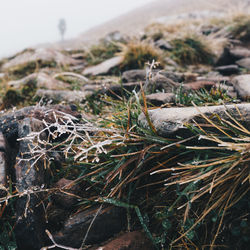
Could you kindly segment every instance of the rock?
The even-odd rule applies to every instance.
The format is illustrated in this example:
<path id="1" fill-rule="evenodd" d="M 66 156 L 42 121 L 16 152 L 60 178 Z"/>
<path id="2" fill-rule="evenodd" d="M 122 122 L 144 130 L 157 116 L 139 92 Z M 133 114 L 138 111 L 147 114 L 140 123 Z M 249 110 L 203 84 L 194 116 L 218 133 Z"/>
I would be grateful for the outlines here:
<path id="1" fill-rule="evenodd" d="M 183 87 L 184 89 L 189 90 L 198 90 L 204 88 L 209 90 L 210 88 L 211 90 L 211 87 L 215 86 L 215 82 L 209 81 L 195 81 L 197 82 L 192 82 L 184 84 Z"/>
<path id="2" fill-rule="evenodd" d="M 151 81 L 147 88 L 147 91 L 151 93 L 157 91 L 155 90 L 163 91 L 166 93 L 173 93 L 177 88 L 181 86 L 180 83 L 177 83 L 170 79 L 159 73 L 157 73 L 157 74 L 153 76 Z"/>
<path id="3" fill-rule="evenodd" d="M 122 77 L 122 82 L 126 83 L 129 82 L 144 82 L 146 79 L 146 70 L 131 70 L 123 72 Z M 173 72 L 168 70 L 154 70 L 153 72 L 153 76 L 160 75 L 164 76 L 169 79 L 170 79 L 175 82 L 182 82 L 184 79 L 184 74 L 180 73 Z"/>
<path id="4" fill-rule="evenodd" d="M 65 89 L 70 87 L 70 84 L 65 83 L 61 81 L 57 80 L 45 73 L 41 72 L 37 73 L 33 73 L 19 80 L 7 82 L 10 87 L 17 88 L 19 88 L 30 83 L 31 82 L 33 82 L 37 88 L 44 88 L 52 90 L 59 89 Z"/>
<path id="5" fill-rule="evenodd" d="M 148 102 L 152 104 L 157 106 L 168 103 L 174 103 L 175 101 L 175 94 L 171 93 L 153 93 L 155 94 L 146 95 L 146 98 Z"/>
<path id="6" fill-rule="evenodd" d="M 230 119 L 225 112 L 227 108 L 232 116 L 238 121 L 242 123 L 246 128 L 246 129 L 250 129 L 250 103 L 245 104 L 229 105 L 226 106 L 222 105 L 218 106 L 198 107 L 198 109 L 194 107 L 174 108 L 165 108 L 159 109 L 149 110 L 149 116 L 152 123 L 156 129 L 159 135 L 167 137 L 171 135 L 176 136 L 174 135 L 186 136 L 190 136 L 190 131 L 185 126 L 185 124 L 190 124 L 195 126 L 193 120 L 199 123 L 204 123 L 204 119 L 200 116 L 200 112 L 205 115 L 209 116 L 213 114 L 218 114 L 222 118 L 228 120 Z M 148 123 L 146 117 L 142 112 L 139 117 L 139 122 L 144 128 L 148 128 Z M 241 114 L 237 111 L 239 110 Z"/>
<path id="7" fill-rule="evenodd" d="M 239 98 L 243 100 L 248 100 L 246 99 L 250 98 L 250 74 L 245 74 L 247 75 L 242 75 L 234 77 L 232 80 L 233 85 L 237 93 Z"/>
<path id="8" fill-rule="evenodd" d="M 8 155 L 10 152 L 8 149 L 7 141 L 1 131 L 0 134 L 0 198 L 6 195 L 7 194 L 5 190 L 5 188 L 7 184 L 7 174 L 9 166 Z"/>
<path id="9" fill-rule="evenodd" d="M 163 50 L 166 50 L 171 51 L 173 48 L 171 44 L 167 41 L 163 39 L 159 39 L 161 40 L 158 40 L 155 42 L 155 46 Z"/>
<path id="10" fill-rule="evenodd" d="M 236 60 L 236 64 L 240 66 L 249 70 L 250 70 L 250 57 L 248 58 L 244 58 L 237 61 Z"/>
<path id="11" fill-rule="evenodd" d="M 237 47 L 235 48 L 231 48 L 230 51 L 229 50 L 231 56 L 237 60 L 245 58 L 250 57 L 250 50 L 246 48 L 242 47 Z"/>
<path id="12" fill-rule="evenodd" d="M 56 193 L 52 195 L 52 198 L 56 205 L 57 205 L 61 208 L 68 209 L 73 208 L 77 203 L 79 198 L 82 198 L 78 196 L 78 195 L 82 193 L 81 190 L 81 185 L 77 183 L 75 183 L 71 180 L 70 180 L 63 178 L 62 178 L 55 184 L 55 188 L 56 188 L 60 189 Z"/>
<path id="13" fill-rule="evenodd" d="M 42 204 L 44 199 L 43 195 L 35 192 L 41 188 L 46 186 L 45 177 L 45 169 L 43 160 L 35 161 L 35 159 L 31 159 L 34 155 L 29 151 L 35 146 L 28 140 L 25 139 L 20 141 L 19 153 L 15 167 L 16 171 L 16 177 L 17 189 L 20 195 L 22 195 L 16 202 L 16 217 L 17 219 L 15 227 L 15 236 L 18 248 L 19 249 L 39 249 L 46 244 L 46 236 L 45 231 L 46 227 L 45 214 L 44 208 Z M 44 127 L 43 122 L 33 118 L 25 118 L 20 124 L 18 128 L 18 137 L 23 138 L 32 132 L 36 132 L 41 131 Z M 46 137 L 41 136 L 41 139 L 45 139 Z M 32 166 L 33 162 L 35 165 Z"/>
<path id="14" fill-rule="evenodd" d="M 230 48 L 226 47 L 225 47 L 221 54 L 218 57 L 214 64 L 218 66 L 230 65 L 235 63 L 235 59 L 234 56 L 232 56 L 230 52 Z"/>
<path id="15" fill-rule="evenodd" d="M 215 70 L 219 71 L 220 74 L 225 75 L 225 76 L 239 73 L 239 69 L 238 65 L 234 65 L 235 64 L 231 65 L 221 66 L 215 68 Z"/>
<path id="16" fill-rule="evenodd" d="M 55 67 L 56 66 L 61 66 L 74 65 L 78 63 L 77 61 L 66 55 L 58 51 L 53 49 L 43 48 L 39 48 L 35 50 L 27 50 L 20 54 L 18 54 L 12 58 L 12 59 L 2 65 L 2 70 L 12 72 L 18 71 L 18 72 L 23 70 L 24 68 L 31 67 L 32 67 L 34 71 L 37 66 L 42 67 L 51 66 Z"/>
<path id="17" fill-rule="evenodd" d="M 197 77 L 197 81 L 207 81 L 211 82 L 222 83 L 227 85 L 232 86 L 231 80 L 228 76 L 214 75 L 205 75 L 207 76 L 203 76 Z"/>
<path id="18" fill-rule="evenodd" d="M 127 37 L 126 39 L 123 34 L 122 35 L 120 31 L 114 31 L 110 33 L 105 36 L 102 40 L 104 43 L 117 42 L 125 43 L 127 41 Z"/>
<path id="19" fill-rule="evenodd" d="M 46 100 L 53 100 L 53 102 L 58 103 L 65 101 L 66 103 L 76 102 L 80 103 L 86 100 L 86 98 L 92 94 L 92 92 L 83 91 L 79 91 L 59 90 L 50 90 L 38 89 L 36 93 L 36 96 L 42 98 L 43 98 Z"/>
<path id="20" fill-rule="evenodd" d="M 93 76 L 99 75 L 103 75 L 107 74 L 114 68 L 118 66 L 122 63 L 123 59 L 123 57 L 121 56 L 116 56 L 101 63 L 97 65 L 93 66 L 91 66 L 83 70 L 82 74 L 85 75 L 95 75 Z"/>
<path id="21" fill-rule="evenodd" d="M 102 246 L 97 248 L 94 249 L 96 250 L 151 250 L 155 249 L 151 241 L 146 237 L 144 233 L 137 231 L 133 231 L 135 232 L 131 232 L 125 233 L 117 238 Z"/>
<path id="22" fill-rule="evenodd" d="M 86 245 L 99 243 L 108 239 L 115 234 L 120 232 L 126 225 L 126 210 L 122 208 L 116 207 L 109 207 L 102 210 L 96 218 L 90 230 L 85 242 Z M 53 236 L 56 242 L 63 245 L 73 247 L 80 247 L 91 222 L 96 214 L 97 209 L 91 209 L 74 215 L 67 220 L 62 230 L 54 234 Z"/>
<path id="23" fill-rule="evenodd" d="M 63 209 L 56 206 L 50 206 L 47 210 L 47 220 L 48 218 L 47 228 L 48 228 L 50 232 L 55 232 L 60 230 L 63 226 L 65 222 L 68 218 L 70 214 L 70 211 L 68 210 Z"/>
<path id="24" fill-rule="evenodd" d="M 160 70 L 162 71 L 158 71 L 158 73 L 178 83 L 183 82 L 186 77 L 185 74 L 176 72 L 168 71 L 164 70 Z"/>
<path id="25" fill-rule="evenodd" d="M 146 79 L 146 70 L 142 70 L 136 69 L 138 70 L 130 70 L 123 72 L 122 77 L 122 82 L 126 83 L 127 82 L 145 81 Z"/>
<path id="26" fill-rule="evenodd" d="M 27 117 L 33 117 L 41 121 L 44 120 L 47 122 L 55 122 L 55 117 L 54 119 L 53 111 L 58 114 L 56 115 L 59 116 L 63 116 L 64 113 L 71 115 L 72 117 L 76 119 L 81 117 L 81 116 L 75 109 L 73 105 L 69 106 L 59 105 L 50 105 L 46 106 L 32 106 L 23 108 L 19 110 L 13 110 L 7 113 L 0 115 L 0 129 L 6 138 L 9 145 L 11 149 L 15 149 L 16 147 L 18 135 L 18 125 L 21 121 Z"/>
<path id="27" fill-rule="evenodd" d="M 101 90 L 101 93 L 109 95 L 113 95 L 114 97 L 114 94 L 121 96 L 127 94 L 123 92 L 127 91 L 132 92 L 133 90 L 138 91 L 140 90 L 140 82 L 132 82 L 130 83 L 125 83 L 121 85 L 117 84 L 113 84 L 109 86 L 104 86 L 106 87 Z"/>

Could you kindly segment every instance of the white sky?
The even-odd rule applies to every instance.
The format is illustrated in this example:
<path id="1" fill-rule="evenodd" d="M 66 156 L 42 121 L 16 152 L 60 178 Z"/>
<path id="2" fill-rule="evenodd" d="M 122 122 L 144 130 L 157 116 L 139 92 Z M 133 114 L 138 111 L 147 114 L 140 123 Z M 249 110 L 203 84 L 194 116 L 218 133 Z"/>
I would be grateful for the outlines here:
<path id="1" fill-rule="evenodd" d="M 0 57 L 3 56 L 9 55 L 30 46 L 43 43 L 59 41 L 60 37 L 58 29 L 58 25 L 59 19 L 63 18 L 66 20 L 67 28 L 65 35 L 65 39 L 67 39 L 75 37 L 82 32 L 122 14 L 152 1 L 153 0 L 0 0 Z"/>

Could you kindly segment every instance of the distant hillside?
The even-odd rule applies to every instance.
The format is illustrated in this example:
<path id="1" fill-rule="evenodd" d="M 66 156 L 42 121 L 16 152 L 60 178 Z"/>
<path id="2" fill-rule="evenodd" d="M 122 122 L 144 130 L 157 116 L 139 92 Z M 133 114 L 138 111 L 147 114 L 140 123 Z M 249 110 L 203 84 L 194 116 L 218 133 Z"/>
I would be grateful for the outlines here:
<path id="1" fill-rule="evenodd" d="M 81 44 L 87 44 L 92 43 L 103 37 L 110 32 L 118 30 L 122 33 L 129 35 L 137 35 L 146 26 L 152 22 L 157 18 L 161 17 L 197 11 L 212 10 L 219 10 L 226 11 L 234 5 L 238 5 L 240 1 L 241 2 L 250 2 L 247 0 L 243 1 L 235 0 L 157 0 L 153 2 L 135 10 L 121 16 L 85 32 L 80 34 L 78 38 L 65 42 L 64 46 L 69 47 L 77 47 Z"/>

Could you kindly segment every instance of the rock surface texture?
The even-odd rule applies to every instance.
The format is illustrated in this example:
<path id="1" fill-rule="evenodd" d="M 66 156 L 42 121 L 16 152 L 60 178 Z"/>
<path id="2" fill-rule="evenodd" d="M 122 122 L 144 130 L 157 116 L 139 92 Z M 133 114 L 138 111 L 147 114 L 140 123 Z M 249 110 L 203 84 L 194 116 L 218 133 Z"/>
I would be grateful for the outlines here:
<path id="1" fill-rule="evenodd" d="M 250 104 L 248 103 L 246 104 L 228 105 L 224 106 L 222 105 L 218 106 L 198 107 L 171 108 L 155 109 L 149 111 L 149 115 L 150 119 L 156 130 L 160 135 L 165 136 L 180 134 L 188 134 L 189 132 L 185 125 L 188 124 L 194 124 L 193 121 L 194 119 L 198 123 L 205 120 L 202 115 L 209 116 L 216 114 L 225 119 L 230 119 L 226 112 L 229 112 L 235 119 L 243 124 L 249 129 L 250 127 Z M 149 127 L 147 120 L 144 114 L 139 115 L 139 123 L 144 127 Z"/>

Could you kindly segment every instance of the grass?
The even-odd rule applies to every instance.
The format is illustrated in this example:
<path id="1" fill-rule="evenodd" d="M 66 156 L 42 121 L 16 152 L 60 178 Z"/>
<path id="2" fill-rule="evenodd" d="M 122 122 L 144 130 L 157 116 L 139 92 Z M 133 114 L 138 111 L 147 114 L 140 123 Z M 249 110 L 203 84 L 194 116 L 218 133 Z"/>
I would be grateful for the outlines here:
<path id="1" fill-rule="evenodd" d="M 100 42 L 99 44 L 95 45 L 94 45 L 87 51 L 86 60 L 89 66 L 90 65 L 95 65 L 100 63 L 115 56 L 116 53 L 120 52 L 120 50 L 119 46 L 112 42 L 104 43 L 106 42 Z"/>
<path id="2" fill-rule="evenodd" d="M 235 101 L 235 100 L 228 95 L 226 90 L 219 88 L 213 87 L 215 88 L 211 88 L 211 90 L 202 89 L 195 91 L 189 90 L 191 91 L 187 91 L 183 89 L 183 85 L 181 85 L 176 91 L 176 104 L 186 106 L 192 106 L 194 102 L 194 104 L 199 106 L 204 105 L 221 105 L 225 103 L 231 103 Z"/>
<path id="3" fill-rule="evenodd" d="M 233 20 L 233 22 L 231 26 L 229 27 L 229 31 L 231 35 L 234 39 L 236 39 L 240 40 L 244 42 L 249 42 L 250 40 L 250 17 L 247 15 L 239 15 L 241 16 L 236 16 Z"/>
<path id="4" fill-rule="evenodd" d="M 124 59 L 120 67 L 121 71 L 124 71 L 132 69 L 143 69 L 146 63 L 153 61 L 157 61 L 161 63 L 161 66 L 164 66 L 164 64 L 161 57 L 159 52 L 156 48 L 151 45 L 147 43 L 141 42 L 131 42 L 125 45 L 121 45 L 122 49 L 121 53 L 120 53 L 124 58 Z"/>
<path id="5" fill-rule="evenodd" d="M 171 52 L 171 57 L 181 65 L 200 64 L 212 64 L 214 55 L 213 54 L 209 47 L 197 37 L 188 36 L 182 39 L 175 39 L 171 41 L 171 45 L 173 46 L 173 50 Z"/>
<path id="6" fill-rule="evenodd" d="M 247 214 L 244 200 L 249 190 L 249 131 L 245 128 L 228 113 L 228 119 L 224 120 L 216 116 L 214 118 L 204 117 L 202 124 L 186 125 L 190 130 L 190 138 L 179 137 L 170 139 L 161 137 L 152 129 L 143 129 L 138 122 L 138 116 L 141 112 L 148 113 L 142 89 L 142 96 L 136 95 L 128 100 L 114 100 L 109 97 L 104 97 L 94 101 L 101 107 L 99 119 L 93 123 L 76 123 L 72 120 L 62 124 L 55 123 L 49 124 L 47 128 L 50 132 L 51 138 L 55 138 L 61 134 L 68 134 L 63 143 L 48 145 L 46 141 L 43 142 L 48 154 L 54 151 L 64 152 L 70 171 L 74 173 L 74 179 L 72 183 L 83 181 L 89 185 L 88 190 L 93 196 L 82 200 L 79 205 L 83 208 L 97 203 L 114 205 L 127 208 L 132 218 L 129 225 L 131 231 L 140 224 L 157 248 L 167 249 L 170 244 L 174 247 L 186 249 L 191 247 L 201 249 L 206 246 L 213 247 L 224 244 L 223 237 L 230 237 L 240 231 L 245 240 L 240 242 L 243 238 L 239 237 L 233 244 L 238 244 L 244 248 L 249 242 L 248 231 L 248 225 L 244 224 Z M 235 227 L 231 228 L 229 223 L 233 220 L 238 220 Z M 237 214 L 229 216 L 232 209 Z M 236 206 L 243 201 L 243 208 Z M 242 216 L 242 220 L 237 219 L 240 212 Z M 204 234 L 205 230 L 209 230 L 209 234 Z"/>
<path id="7" fill-rule="evenodd" d="M 82 198 L 74 211 L 88 208 L 97 204 L 107 204 L 126 208 L 128 212 L 128 230 L 138 230 L 139 226 L 145 231 L 157 249 L 221 249 L 225 247 L 236 249 L 247 249 L 250 242 L 250 227 L 248 218 L 250 206 L 249 197 L 249 188 L 250 131 L 227 110 L 228 120 L 215 115 L 208 117 L 204 116 L 202 121 L 184 125 L 189 129 L 189 137 L 179 136 L 164 138 L 158 135 L 148 115 L 148 109 L 143 88 L 138 93 L 134 91 L 114 100 L 109 96 L 98 95 L 89 98 L 83 107 L 85 112 L 95 115 L 93 122 L 85 119 L 76 121 L 69 116 L 55 113 L 56 121 L 47 124 L 45 130 L 33 134 L 28 138 L 36 144 L 32 152 L 34 157 L 41 157 L 52 174 L 51 183 L 63 177 L 71 179 L 73 184 L 84 182 L 89 193 L 88 199 Z M 149 43 L 136 41 L 126 44 L 102 43 L 91 48 L 85 57 L 89 65 L 97 64 L 114 56 L 118 51 L 125 57 L 119 71 L 142 68 L 151 60 L 162 61 L 160 52 Z M 156 40 L 170 34 L 173 48 L 169 55 L 181 65 L 198 64 L 211 64 L 214 56 L 210 48 L 200 36 L 176 35 L 182 25 L 174 25 L 154 31 L 152 38 Z M 186 92 L 181 86 L 176 92 L 176 105 L 188 106 L 215 105 L 233 101 L 222 89 L 215 89 Z M 1 199 L 0 215 L 0 248 L 15 247 L 15 239 L 12 233 L 14 225 L 14 199 L 22 194 L 15 194 L 15 197 L 11 196 Z M 35 87 L 31 83 L 17 91 L 9 88 L 4 96 L 4 108 L 30 102 L 34 93 Z M 248 18 L 236 20 L 230 29 L 232 36 L 245 42 L 248 38 Z M 52 152 L 61 152 L 65 158 L 62 169 L 52 165 L 51 158 Z M 79 89 L 81 82 L 79 76 L 58 76 L 61 80 L 71 83 L 73 89 Z M 37 65 L 30 65 L 14 73 L 21 76 L 37 69 Z M 143 112 L 146 117 L 150 128 L 143 128 L 138 122 L 138 115 Z M 46 142 L 37 139 L 44 131 L 50 136 Z M 54 193 L 52 189 L 43 191 Z"/>

